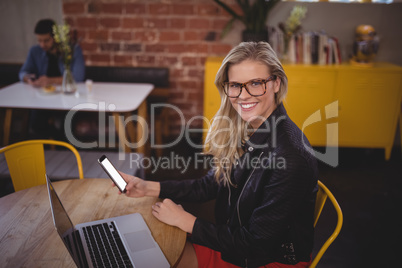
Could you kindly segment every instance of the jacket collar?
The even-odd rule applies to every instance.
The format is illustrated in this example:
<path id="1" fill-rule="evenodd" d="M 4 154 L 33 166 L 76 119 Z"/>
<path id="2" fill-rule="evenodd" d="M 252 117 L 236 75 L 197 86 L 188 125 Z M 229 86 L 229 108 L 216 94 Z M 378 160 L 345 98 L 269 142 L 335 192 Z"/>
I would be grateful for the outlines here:
<path id="1" fill-rule="evenodd" d="M 244 148 L 245 152 L 252 152 L 256 149 L 266 148 L 271 146 L 275 146 L 276 139 L 278 134 L 277 131 L 278 125 L 281 124 L 284 119 L 287 119 L 287 112 L 282 102 L 277 107 L 265 121 L 261 125 L 251 136 L 244 144 Z"/>

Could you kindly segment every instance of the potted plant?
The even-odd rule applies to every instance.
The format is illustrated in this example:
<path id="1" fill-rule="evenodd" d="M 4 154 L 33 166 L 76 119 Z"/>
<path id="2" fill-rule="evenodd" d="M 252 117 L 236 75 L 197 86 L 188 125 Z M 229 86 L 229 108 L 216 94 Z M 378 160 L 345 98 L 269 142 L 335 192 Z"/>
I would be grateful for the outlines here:
<path id="1" fill-rule="evenodd" d="M 219 0 L 213 0 L 231 15 L 232 15 L 232 18 L 225 27 L 222 33 L 222 36 L 225 36 L 230 29 L 232 28 L 234 21 L 239 20 L 245 25 L 245 29 L 242 34 L 243 41 L 268 41 L 268 30 L 266 24 L 269 12 L 280 0 L 257 0 L 253 1 L 245 0 L 235 0 L 241 9 L 243 14 L 239 14 L 226 4 Z"/>

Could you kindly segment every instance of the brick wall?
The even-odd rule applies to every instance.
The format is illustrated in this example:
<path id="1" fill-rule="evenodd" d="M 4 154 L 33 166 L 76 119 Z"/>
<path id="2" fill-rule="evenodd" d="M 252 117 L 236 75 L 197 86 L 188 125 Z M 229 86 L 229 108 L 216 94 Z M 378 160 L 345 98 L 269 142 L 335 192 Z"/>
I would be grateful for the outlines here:
<path id="1" fill-rule="evenodd" d="M 66 21 L 78 31 L 87 67 L 93 65 L 159 67 L 169 67 L 170 73 L 169 103 L 175 105 L 181 109 L 187 122 L 191 117 L 203 114 L 203 87 L 204 65 L 207 56 L 224 56 L 233 46 L 222 42 L 220 36 L 222 30 L 231 17 L 211 0 L 193 0 L 189 1 L 177 0 L 139 0 L 135 1 L 119 0 L 89 1 L 81 0 L 63 0 L 63 10 Z M 180 128 L 180 122 L 178 117 L 173 120 L 170 127 L 173 133 L 177 133 Z M 197 127 L 202 125 L 201 121 L 193 121 Z"/>

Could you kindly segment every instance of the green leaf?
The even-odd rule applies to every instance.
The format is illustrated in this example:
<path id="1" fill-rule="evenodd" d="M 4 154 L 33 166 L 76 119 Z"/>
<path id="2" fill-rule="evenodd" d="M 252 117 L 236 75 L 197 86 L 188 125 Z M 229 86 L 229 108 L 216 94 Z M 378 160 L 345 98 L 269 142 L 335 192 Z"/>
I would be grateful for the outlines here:
<path id="1" fill-rule="evenodd" d="M 222 31 L 221 36 L 220 35 L 221 39 L 225 37 L 232 28 L 233 26 L 233 24 L 236 19 L 234 18 L 232 18 L 226 25 Z"/>
<path id="2" fill-rule="evenodd" d="M 239 15 L 232 9 L 226 4 L 222 2 L 219 0 L 214 0 L 214 1 L 230 14 L 236 19 L 241 20 L 239 21 L 243 21 L 243 18 Z"/>

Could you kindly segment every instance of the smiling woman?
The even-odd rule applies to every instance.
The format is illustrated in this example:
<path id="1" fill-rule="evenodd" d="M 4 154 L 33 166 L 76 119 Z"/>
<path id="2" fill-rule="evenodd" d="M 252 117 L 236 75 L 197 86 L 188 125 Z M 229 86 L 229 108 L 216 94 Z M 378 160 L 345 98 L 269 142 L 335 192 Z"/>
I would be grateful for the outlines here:
<path id="1" fill-rule="evenodd" d="M 287 77 L 276 55 L 267 42 L 243 42 L 232 49 L 223 61 L 217 74 L 215 82 L 221 97 L 222 104 L 213 122 L 206 139 L 207 151 L 214 158 L 214 164 L 209 172 L 203 178 L 178 181 L 166 181 L 158 182 L 146 181 L 124 174 L 123 178 L 128 182 L 126 195 L 132 197 L 154 195 L 167 199 L 152 206 L 154 216 L 161 221 L 178 227 L 192 235 L 186 245 L 178 267 L 212 267 L 263 267 L 267 268 L 280 267 L 309 267 L 313 243 L 313 215 L 317 186 L 318 171 L 315 156 L 307 149 L 311 148 L 305 136 L 289 118 L 282 103 L 287 91 Z M 177 202 L 203 202 L 215 199 L 215 223 L 208 222 L 184 210 Z"/>
<path id="2" fill-rule="evenodd" d="M 275 102 L 275 94 L 279 91 L 280 83 L 280 79 L 277 78 L 273 80 L 274 76 L 270 76 L 268 67 L 264 64 L 257 61 L 247 60 L 231 66 L 228 72 L 228 77 L 230 82 L 226 84 L 225 94 L 227 94 L 234 108 L 239 114 L 243 120 L 249 123 L 255 130 L 264 122 L 277 106 Z M 251 80 L 240 85 L 237 81 L 246 81 L 249 79 Z M 260 77 L 268 77 L 269 75 L 270 79 L 264 80 Z M 243 85 L 246 90 L 242 91 Z M 237 91 L 237 95 L 230 95 L 236 93 Z"/>

